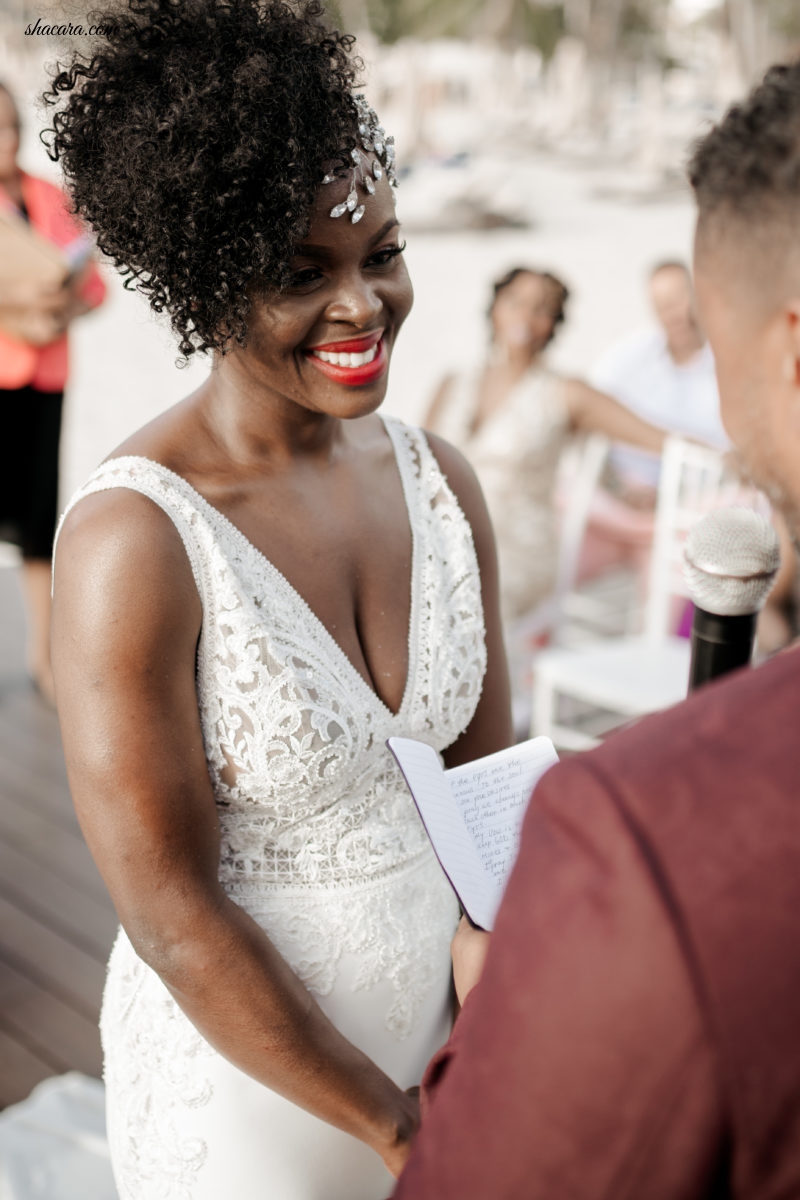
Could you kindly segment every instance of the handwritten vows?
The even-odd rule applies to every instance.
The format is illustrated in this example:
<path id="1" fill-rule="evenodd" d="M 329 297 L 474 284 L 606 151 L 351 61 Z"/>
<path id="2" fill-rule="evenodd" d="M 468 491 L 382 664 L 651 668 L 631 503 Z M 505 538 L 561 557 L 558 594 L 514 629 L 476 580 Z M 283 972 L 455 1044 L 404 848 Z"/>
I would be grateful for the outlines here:
<path id="1" fill-rule="evenodd" d="M 386 743 L 396 759 L 408 785 L 437 856 L 465 911 L 474 923 L 488 930 L 492 929 L 505 885 L 516 856 L 521 824 L 532 789 L 547 769 L 559 760 L 550 738 L 538 737 L 461 766 L 444 771 L 437 753 L 427 744 L 414 739 L 391 737 Z"/>

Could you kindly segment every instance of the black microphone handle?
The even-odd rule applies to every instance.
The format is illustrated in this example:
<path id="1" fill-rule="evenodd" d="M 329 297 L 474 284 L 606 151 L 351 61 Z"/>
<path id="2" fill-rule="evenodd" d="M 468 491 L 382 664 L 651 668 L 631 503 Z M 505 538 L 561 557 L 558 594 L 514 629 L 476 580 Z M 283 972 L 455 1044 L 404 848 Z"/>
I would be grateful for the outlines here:
<path id="1" fill-rule="evenodd" d="M 691 656 L 689 678 L 689 692 L 702 685 L 727 673 L 749 664 L 752 657 L 757 617 L 757 612 L 734 616 L 713 614 L 695 605 L 691 633 Z"/>

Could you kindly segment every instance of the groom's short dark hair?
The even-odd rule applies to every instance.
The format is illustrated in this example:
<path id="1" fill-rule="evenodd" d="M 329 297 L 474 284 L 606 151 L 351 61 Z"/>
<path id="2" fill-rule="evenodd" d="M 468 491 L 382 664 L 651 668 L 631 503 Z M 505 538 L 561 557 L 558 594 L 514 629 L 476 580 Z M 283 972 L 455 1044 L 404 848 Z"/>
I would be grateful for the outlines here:
<path id="1" fill-rule="evenodd" d="M 796 240 L 800 223 L 800 64 L 800 60 L 789 64 L 773 66 L 745 100 L 732 106 L 721 121 L 695 146 L 688 168 L 688 176 L 696 197 L 700 222 L 715 223 L 717 218 L 744 221 L 753 228 L 789 222 Z"/>

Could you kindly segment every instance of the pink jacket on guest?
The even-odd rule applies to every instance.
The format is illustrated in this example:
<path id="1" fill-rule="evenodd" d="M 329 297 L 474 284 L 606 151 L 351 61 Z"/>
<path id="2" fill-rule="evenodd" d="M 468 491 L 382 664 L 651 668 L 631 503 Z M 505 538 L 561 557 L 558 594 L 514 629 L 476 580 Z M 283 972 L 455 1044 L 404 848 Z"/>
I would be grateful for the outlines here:
<path id="1" fill-rule="evenodd" d="M 29 385 L 43 392 L 58 392 L 63 390 L 68 376 L 68 339 L 66 333 L 46 346 L 36 347 L 0 332 L 0 389 L 15 389 Z M 69 210 L 66 197 L 58 186 L 23 172 L 22 181 L 23 198 L 32 228 L 61 249 L 86 236 L 85 232 Z M 93 308 L 103 302 L 106 287 L 96 266 L 92 264 L 88 269 L 80 289 L 80 297 Z M 0 207 L 17 211 L 16 207 L 4 189 L 0 186 Z"/>

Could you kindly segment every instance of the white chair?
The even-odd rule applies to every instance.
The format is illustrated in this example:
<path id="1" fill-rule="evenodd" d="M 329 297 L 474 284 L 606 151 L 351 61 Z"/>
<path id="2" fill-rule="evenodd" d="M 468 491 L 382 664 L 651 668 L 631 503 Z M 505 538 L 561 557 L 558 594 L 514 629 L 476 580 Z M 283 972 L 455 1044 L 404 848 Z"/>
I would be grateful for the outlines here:
<path id="1" fill-rule="evenodd" d="M 591 434 L 582 439 L 576 439 L 564 453 L 565 462 L 560 473 L 565 481 L 564 489 L 568 496 L 560 523 L 558 557 L 554 590 L 530 613 L 520 619 L 519 626 L 532 636 L 547 633 L 551 636 L 557 635 L 564 620 L 564 601 L 575 586 L 580 555 L 593 498 L 601 477 L 610 448 L 609 440 L 601 434 Z"/>
<path id="2" fill-rule="evenodd" d="M 717 452 L 676 438 L 669 438 L 664 450 L 657 502 L 644 632 L 641 636 L 603 639 L 574 648 L 546 648 L 537 655 L 533 665 L 534 674 L 531 734 L 545 734 L 564 749 L 582 750 L 597 744 L 601 738 L 559 718 L 559 708 L 563 701 L 605 714 L 601 720 L 616 724 L 674 704 L 686 696 L 690 655 L 689 640 L 669 634 L 675 606 L 674 597 L 687 597 L 682 571 L 684 541 L 690 527 L 707 511 L 732 502 L 760 506 L 753 489 L 744 490 L 726 469 L 725 459 Z"/>
<path id="3" fill-rule="evenodd" d="M 542 638 L 558 642 L 565 615 L 565 602 L 575 586 L 580 555 L 593 498 L 606 462 L 610 446 L 608 439 L 601 434 L 592 434 L 572 443 L 565 452 L 563 468 L 567 483 L 565 491 L 568 496 L 560 524 L 558 559 L 554 589 L 535 609 L 520 618 L 505 632 L 512 682 L 514 709 L 514 727 L 522 738 L 526 736 L 531 717 L 530 696 L 530 649 Z"/>

